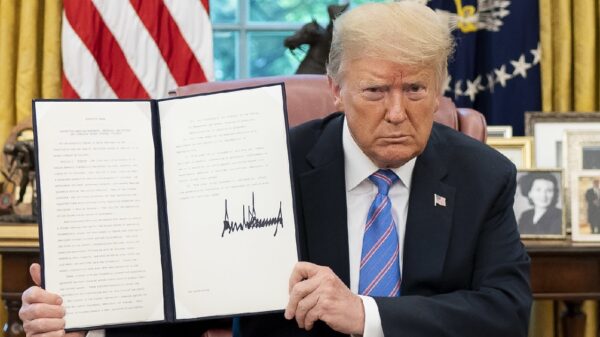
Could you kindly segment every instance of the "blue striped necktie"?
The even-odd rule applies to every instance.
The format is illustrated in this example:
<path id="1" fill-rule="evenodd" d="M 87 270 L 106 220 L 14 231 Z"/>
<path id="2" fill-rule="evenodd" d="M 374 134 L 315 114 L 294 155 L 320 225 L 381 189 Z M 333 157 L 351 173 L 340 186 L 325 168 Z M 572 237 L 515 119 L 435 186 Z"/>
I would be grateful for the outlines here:
<path id="1" fill-rule="evenodd" d="M 378 192 L 369 210 L 363 238 L 363 245 L 360 265 L 359 288 L 359 294 L 371 296 L 390 297 L 400 296 L 400 288 L 401 274 L 399 266 L 399 247 L 396 226 L 392 216 L 392 208 L 388 193 L 390 188 L 399 178 L 392 170 L 379 170 L 368 178 L 378 187 Z"/>

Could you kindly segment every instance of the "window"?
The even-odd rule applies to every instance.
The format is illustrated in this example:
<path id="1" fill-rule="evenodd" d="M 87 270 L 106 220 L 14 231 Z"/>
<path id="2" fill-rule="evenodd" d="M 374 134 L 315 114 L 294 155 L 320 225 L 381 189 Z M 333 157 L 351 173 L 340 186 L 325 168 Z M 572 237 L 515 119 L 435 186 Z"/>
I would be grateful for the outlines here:
<path id="1" fill-rule="evenodd" d="M 283 40 L 292 34 L 303 25 L 314 18 L 324 27 L 328 24 L 327 6 L 333 4 L 347 3 L 347 0 L 210 0 L 210 6 L 213 29 L 215 72 L 216 80 L 229 80 L 239 78 L 293 74 L 301 61 L 305 56 L 303 51 L 297 49 L 292 53 L 283 46 Z M 369 2 L 369 0 L 352 1 L 353 5 Z"/>

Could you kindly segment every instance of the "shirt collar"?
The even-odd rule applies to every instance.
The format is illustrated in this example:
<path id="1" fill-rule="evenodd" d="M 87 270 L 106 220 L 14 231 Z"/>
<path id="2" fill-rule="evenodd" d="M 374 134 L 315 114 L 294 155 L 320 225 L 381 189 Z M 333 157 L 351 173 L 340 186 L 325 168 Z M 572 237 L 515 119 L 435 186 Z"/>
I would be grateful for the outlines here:
<path id="1" fill-rule="evenodd" d="M 345 176 L 346 187 L 347 191 L 351 191 L 359 185 L 359 184 L 379 169 L 367 156 L 359 147 L 350 133 L 346 118 L 344 118 L 343 129 L 343 146 L 344 154 Z M 399 178 L 406 188 L 410 190 L 411 179 L 416 160 L 416 156 L 400 167 L 391 169 Z"/>

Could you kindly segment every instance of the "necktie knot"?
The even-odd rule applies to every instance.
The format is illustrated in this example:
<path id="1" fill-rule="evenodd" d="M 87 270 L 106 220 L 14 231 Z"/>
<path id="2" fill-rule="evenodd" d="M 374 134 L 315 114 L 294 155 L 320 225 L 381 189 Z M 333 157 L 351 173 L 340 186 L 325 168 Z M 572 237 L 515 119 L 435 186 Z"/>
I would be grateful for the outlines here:
<path id="1" fill-rule="evenodd" d="M 382 195 L 387 196 L 389 189 L 393 184 L 399 180 L 399 177 L 392 171 L 388 169 L 381 169 L 376 172 L 372 174 L 369 178 L 378 188 L 378 193 Z"/>

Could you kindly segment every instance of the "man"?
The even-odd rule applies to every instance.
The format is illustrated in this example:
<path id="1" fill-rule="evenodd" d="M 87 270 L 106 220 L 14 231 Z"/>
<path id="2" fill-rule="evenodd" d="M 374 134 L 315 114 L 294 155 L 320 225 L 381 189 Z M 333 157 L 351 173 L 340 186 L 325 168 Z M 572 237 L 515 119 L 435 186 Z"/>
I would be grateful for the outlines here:
<path id="1" fill-rule="evenodd" d="M 345 113 L 308 123 L 293 129 L 290 134 L 301 242 L 301 256 L 306 262 L 297 265 L 290 278 L 290 298 L 284 319 L 278 314 L 241 318 L 241 336 L 333 336 L 335 332 L 368 336 L 525 336 L 531 298 L 528 282 L 529 260 L 520 241 L 512 208 L 515 189 L 515 166 L 493 150 L 446 127 L 431 124 L 446 77 L 446 61 L 453 45 L 448 27 L 430 8 L 410 2 L 364 5 L 342 15 L 335 22 L 328 73 L 337 108 Z M 400 297 L 392 281 L 386 292 L 371 294 L 370 287 L 377 279 L 364 270 L 372 260 L 373 247 L 386 240 L 368 238 L 372 226 L 371 204 L 387 192 L 395 226 L 386 237 L 396 236 L 396 250 L 384 262 L 379 272 L 388 277 L 393 266 L 399 263 Z M 379 191 L 379 169 L 389 169 L 380 174 L 400 177 L 390 179 L 389 190 Z M 384 206 L 374 212 L 384 213 Z M 363 278 L 369 280 L 363 288 Z M 306 333 L 295 326 L 311 331 Z M 359 297 L 355 293 L 371 295 Z"/>
<path id="2" fill-rule="evenodd" d="M 587 212 L 588 216 L 588 221 L 591 227 L 591 231 L 594 235 L 600 233 L 600 180 L 596 179 L 593 182 L 593 186 L 586 191 L 585 196 L 588 208 Z"/>
<path id="3" fill-rule="evenodd" d="M 512 206 L 515 189 L 515 166 L 504 157 L 482 144 L 445 127 L 432 123 L 447 73 L 446 62 L 452 48 L 452 40 L 448 25 L 429 8 L 410 2 L 364 5 L 344 14 L 336 20 L 328 72 L 337 107 L 344 112 L 299 126 L 290 132 L 300 250 L 303 261 L 297 264 L 290 278 L 290 299 L 284 314 L 250 316 L 240 319 L 241 336 L 332 336 L 344 334 L 371 336 L 526 336 L 531 296 L 528 281 L 529 260 L 520 241 Z M 38 301 L 32 300 L 28 292 L 43 292 L 38 288 L 30 288 L 23 296 L 22 319 L 42 325 L 47 316 L 32 314 Z M 33 334 L 52 330 L 30 329 Z M 53 311 L 59 322 L 62 313 Z M 51 309 L 61 308 L 57 303 Z"/>

